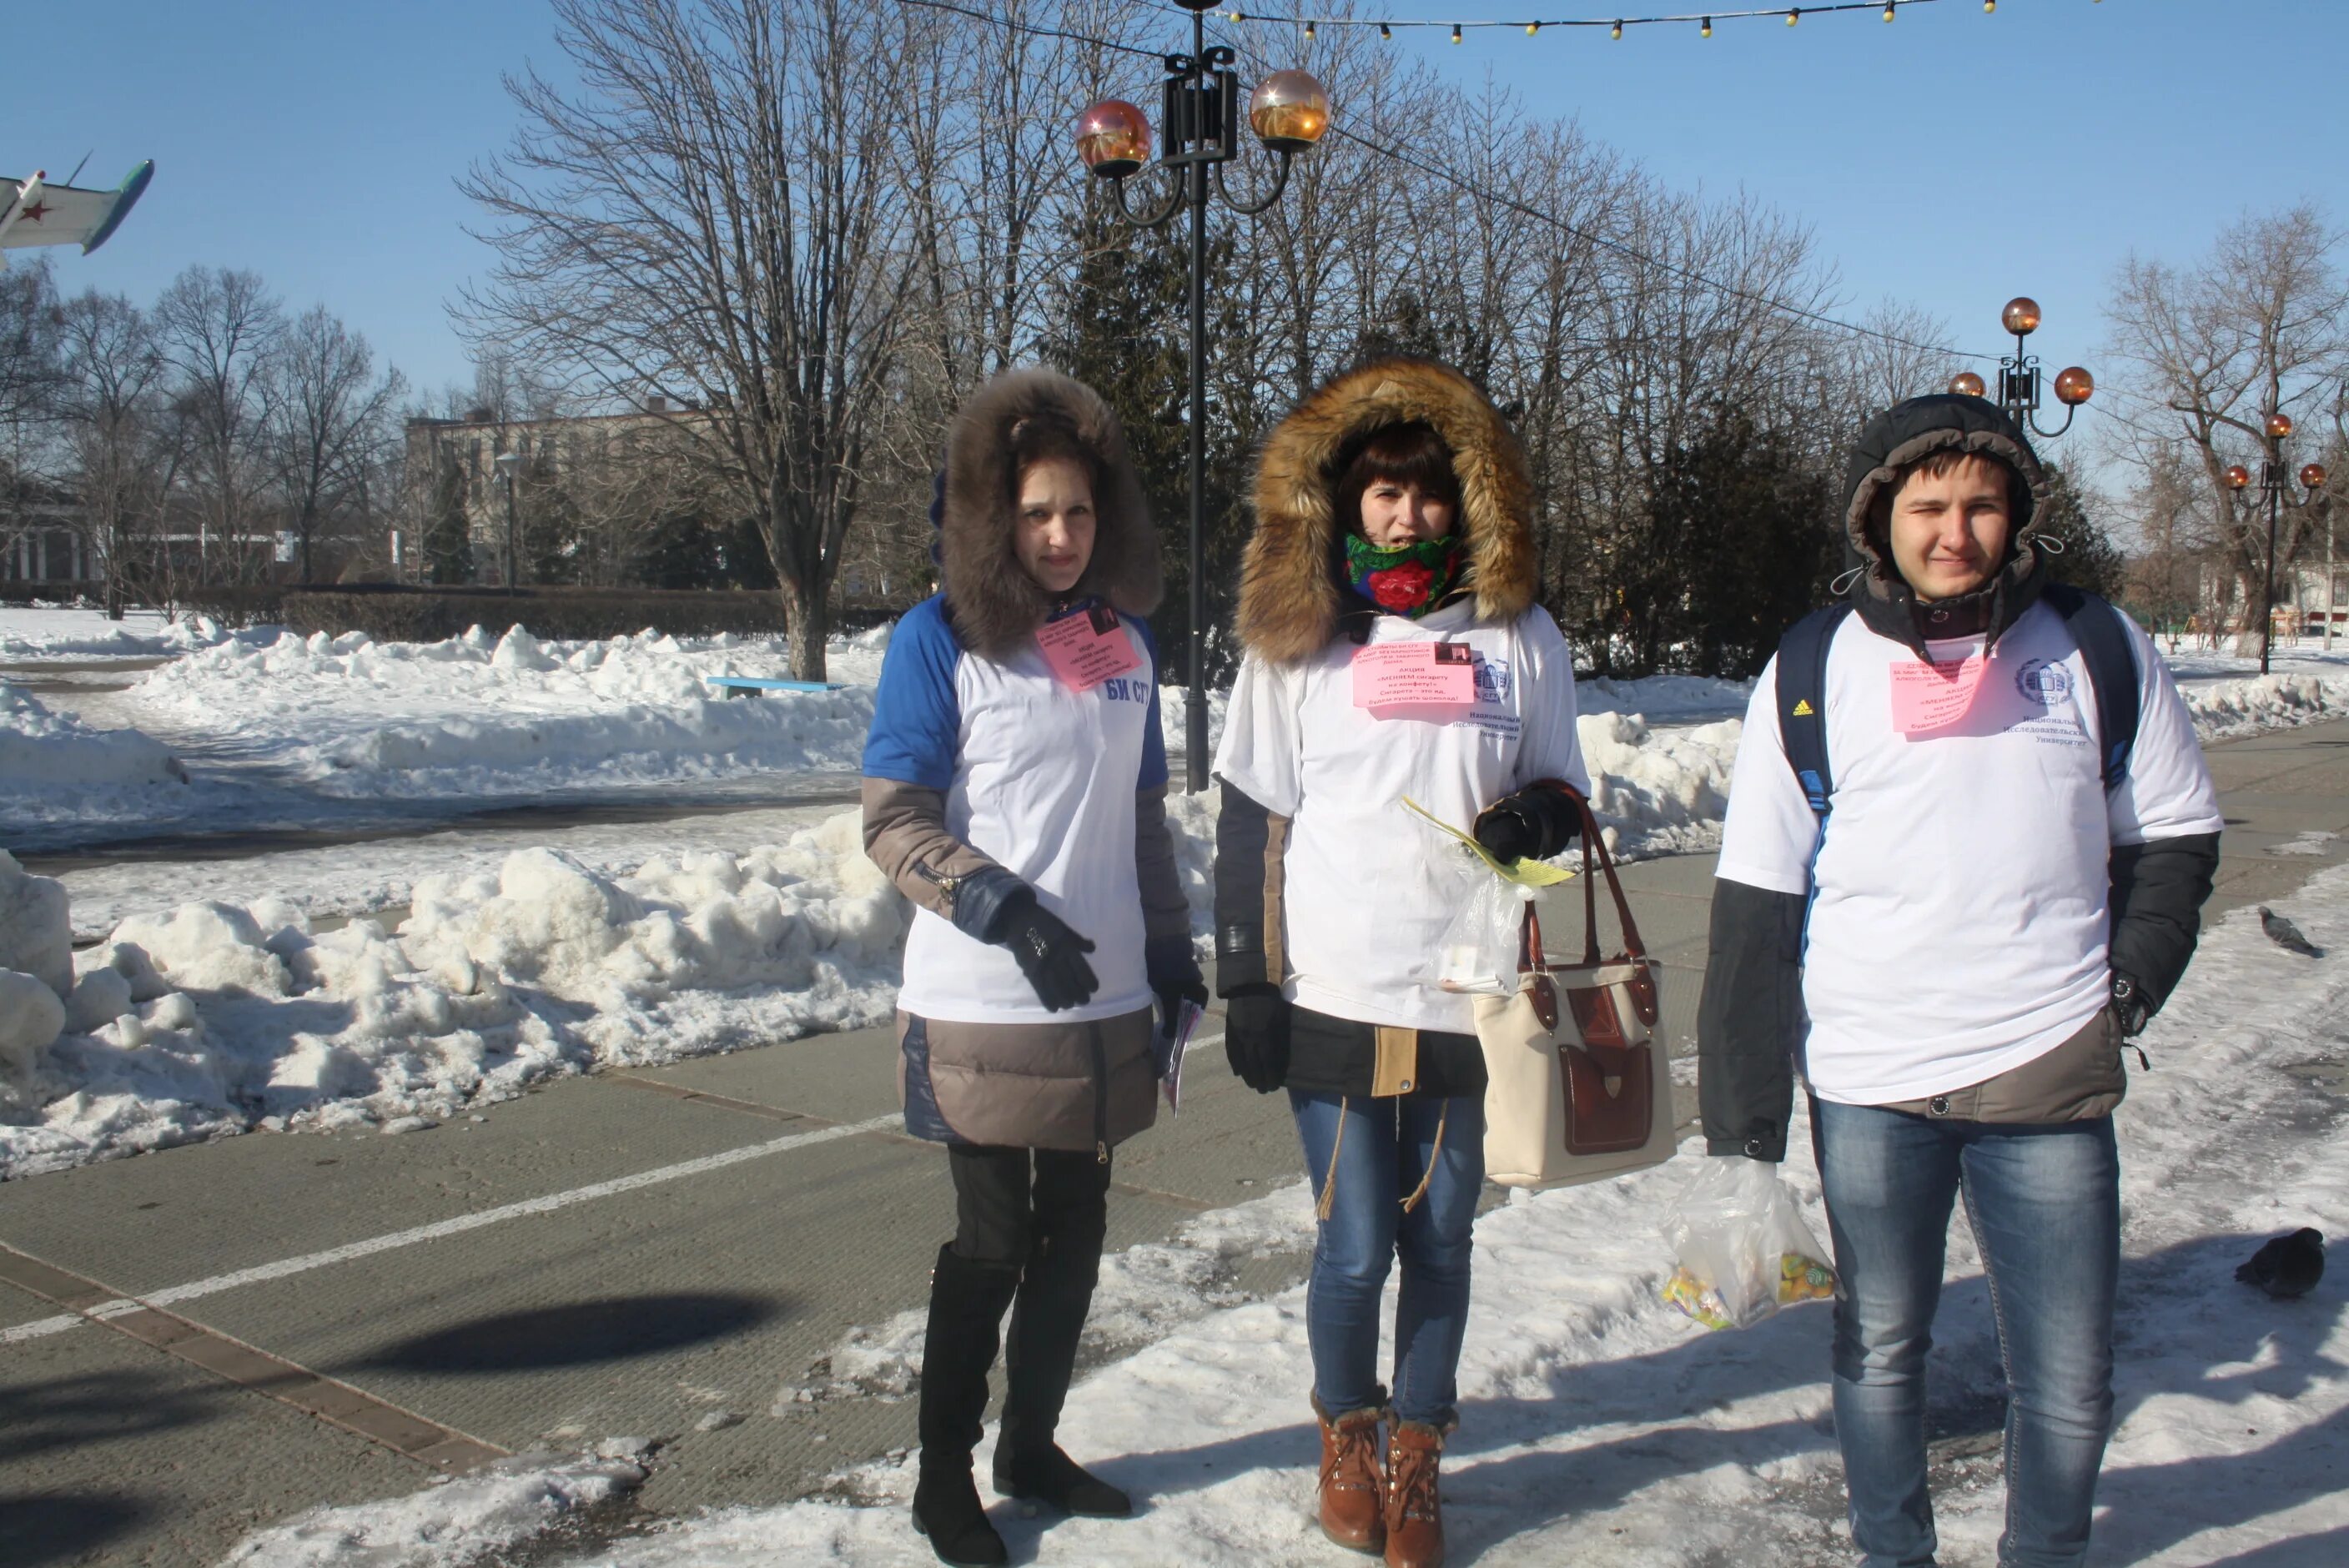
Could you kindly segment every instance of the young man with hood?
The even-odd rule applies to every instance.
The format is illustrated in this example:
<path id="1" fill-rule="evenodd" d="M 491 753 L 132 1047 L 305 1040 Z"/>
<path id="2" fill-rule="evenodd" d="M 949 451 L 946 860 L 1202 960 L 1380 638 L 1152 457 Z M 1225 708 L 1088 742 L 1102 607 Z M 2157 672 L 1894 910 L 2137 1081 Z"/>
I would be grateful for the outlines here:
<path id="1" fill-rule="evenodd" d="M 913 1521 L 944 1563 L 978 1565 L 1008 1561 L 970 1474 L 1005 1311 L 1008 1385 L 993 1464 L 996 1491 L 1081 1514 L 1123 1516 L 1130 1499 L 1079 1467 L 1053 1441 L 1102 1251 L 1112 1147 L 1152 1124 L 1156 1096 L 1152 1007 L 1206 1001 L 1163 804 L 1168 779 L 1147 615 L 1161 593 L 1157 543 L 1116 416 L 1090 387 L 1045 370 L 1001 375 L 974 394 L 954 418 L 936 505 L 942 589 L 899 621 L 885 657 L 862 772 L 867 852 L 916 906 L 897 1011 L 907 1131 L 945 1143 L 957 1205 L 956 1237 L 936 1254 L 919 1397 L 920 1463 Z"/>
<path id="2" fill-rule="evenodd" d="M 2039 462 L 2017 424 L 1987 400 L 1951 394 L 1909 399 L 1868 422 L 1853 454 L 1843 527 L 1852 554 L 1847 612 L 1806 644 L 1797 629 L 1757 682 L 1740 747 L 1717 872 L 1699 1032 L 1702 1106 L 1710 1154 L 1781 1161 L 1799 1062 L 1841 1284 L 1834 1321 L 1833 1398 L 1855 1542 L 1869 1568 L 1932 1563 L 1937 1544 L 1927 1487 L 1923 1377 L 1953 1201 L 1961 1193 L 1987 1274 L 2010 1393 L 2005 1441 L 2006 1519 L 1997 1561 L 2009 1568 L 2082 1563 L 2111 1411 L 2112 1326 L 2119 1254 L 2118 1169 L 2112 1117 L 2127 1088 L 2122 1047 L 2162 1004 L 2192 956 L 2222 821 L 2188 713 L 2150 640 L 2103 601 L 2049 584 L 2034 514 L 2048 488 Z M 2133 751 L 2120 753 L 2132 705 L 2137 717 Z M 2085 643 L 2113 650 L 2101 670 Z"/>
<path id="3" fill-rule="evenodd" d="M 1578 747 L 1570 654 L 1554 620 L 1537 603 L 1531 493 L 1522 450 L 1497 409 L 1457 371 L 1424 361 L 1392 358 L 1342 375 L 1294 409 L 1267 440 L 1255 482 L 1256 527 L 1243 557 L 1237 629 L 1245 652 L 1215 767 L 1223 789 L 1215 879 L 1218 974 L 1233 1070 L 1257 1090 L 1288 1089 L 1320 1218 L 1306 1309 L 1321 1441 L 1319 1519 L 1329 1539 L 1401 1568 L 1437 1568 L 1444 1557 L 1438 1469 L 1444 1437 L 1456 1425 L 1456 1374 L 1468 1306 L 1471 1237 L 1480 1186 L 1485 1072 L 1469 998 L 1435 983 L 1440 937 L 1459 894 L 1461 847 L 1405 810 L 1406 796 L 1444 821 L 1464 825 L 1499 859 L 1555 855 L 1573 838 L 1588 779 Z M 1392 1396 L 1377 1380 L 1381 1286 L 1401 1258 Z"/>

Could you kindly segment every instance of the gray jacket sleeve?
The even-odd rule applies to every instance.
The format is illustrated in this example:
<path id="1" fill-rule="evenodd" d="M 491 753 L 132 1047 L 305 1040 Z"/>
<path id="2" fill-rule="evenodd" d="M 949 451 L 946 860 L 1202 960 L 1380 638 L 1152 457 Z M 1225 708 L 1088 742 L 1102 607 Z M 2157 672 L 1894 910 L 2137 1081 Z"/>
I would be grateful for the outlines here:
<path id="1" fill-rule="evenodd" d="M 1135 850 L 1137 880 L 1143 909 L 1146 940 L 1180 939 L 1187 948 L 1191 932 L 1189 905 L 1182 888 L 1173 835 L 1165 815 L 1165 785 L 1138 789 L 1135 807 Z"/>
<path id="2" fill-rule="evenodd" d="M 1029 890 L 1019 878 L 952 834 L 946 826 L 945 792 L 899 780 L 868 777 L 862 780 L 863 838 L 868 855 L 898 890 L 917 905 L 947 918 L 965 933 L 984 941 L 994 940 L 999 918 L 1007 902 Z"/>
<path id="3" fill-rule="evenodd" d="M 1794 1060 L 1802 1017 L 1800 958 L 1806 902 L 1802 896 L 1766 890 L 1728 879 L 1716 879 L 1711 912 L 1708 957 L 1698 1022 L 1701 1115 L 1709 1155 L 1740 1154 L 1775 1163 L 1784 1159 L 1792 1104 Z"/>

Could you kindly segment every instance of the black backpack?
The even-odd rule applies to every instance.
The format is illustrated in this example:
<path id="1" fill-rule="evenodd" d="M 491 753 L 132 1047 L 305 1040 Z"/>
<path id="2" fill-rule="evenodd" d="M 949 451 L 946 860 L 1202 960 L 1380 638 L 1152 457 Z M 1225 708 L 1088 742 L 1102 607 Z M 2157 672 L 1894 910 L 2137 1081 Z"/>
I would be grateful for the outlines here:
<path id="1" fill-rule="evenodd" d="M 1787 631 L 1779 645 L 1775 679 L 1783 748 L 1813 810 L 1823 825 L 1829 812 L 1834 787 L 1824 724 L 1826 665 L 1834 633 L 1854 606 L 1847 601 L 1811 613 Z M 2113 608 L 2104 599 L 2066 584 L 2049 583 L 2040 597 L 2059 614 L 2082 654 L 2095 696 L 2102 743 L 2102 780 L 2107 793 L 2126 776 L 2139 723 L 2137 676 L 2133 650 Z"/>

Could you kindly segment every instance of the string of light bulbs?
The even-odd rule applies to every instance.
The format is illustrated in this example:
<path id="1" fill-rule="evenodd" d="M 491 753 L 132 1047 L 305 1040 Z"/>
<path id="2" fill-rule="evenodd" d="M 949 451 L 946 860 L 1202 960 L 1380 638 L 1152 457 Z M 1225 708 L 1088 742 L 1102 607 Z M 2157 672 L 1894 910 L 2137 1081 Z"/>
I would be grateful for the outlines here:
<path id="1" fill-rule="evenodd" d="M 1537 36 L 1545 29 L 1607 29 L 1619 42 L 1629 28 L 1695 24 L 1702 37 L 1710 38 L 1718 21 L 1776 20 L 1792 28 L 1806 15 L 1873 12 L 1889 24 L 1904 7 L 1944 3 L 1940 0 L 1830 0 L 1822 4 L 1640 15 L 1476 20 L 1410 19 L 1274 14 L 1237 9 L 1211 13 L 1222 20 L 1241 25 L 1271 25 L 1301 27 L 1305 38 L 1313 38 L 1319 28 L 1375 28 L 1383 39 L 1392 39 L 1399 29 L 1449 30 L 1451 43 L 1463 44 L 1464 31 L 1520 28 L 1527 36 Z M 1999 0 L 1979 0 L 1984 14 L 1995 14 Z M 1962 5 L 1971 0 L 1947 0 Z"/>
<path id="2" fill-rule="evenodd" d="M 1336 123 L 1326 134 L 1519 213 L 1568 236 L 1630 258 L 1662 272 L 1815 325 L 1911 349 L 1945 356 L 1953 359 L 1989 362 L 1996 356 L 1940 344 L 1922 343 L 1896 334 L 1850 322 L 1728 283 L 1653 255 L 1627 243 L 1585 229 L 1540 208 Z M 947 12 L 1019 32 L 1086 44 L 1120 53 L 1163 59 L 1164 51 L 1145 49 L 1094 36 L 1045 27 L 941 0 L 895 0 L 901 5 Z M 1934 0 L 1897 0 L 1898 5 L 1930 4 Z"/>

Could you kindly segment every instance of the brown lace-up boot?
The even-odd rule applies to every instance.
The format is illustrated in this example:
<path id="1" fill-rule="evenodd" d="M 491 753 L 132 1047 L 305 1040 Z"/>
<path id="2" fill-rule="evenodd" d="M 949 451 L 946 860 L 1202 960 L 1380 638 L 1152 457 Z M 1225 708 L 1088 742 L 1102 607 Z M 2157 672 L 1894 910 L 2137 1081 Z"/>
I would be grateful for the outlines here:
<path id="1" fill-rule="evenodd" d="M 1383 1475 L 1380 1456 L 1381 1409 L 1368 1408 L 1330 1415 L 1316 1398 L 1312 1403 L 1320 1421 L 1321 1450 L 1319 1487 L 1319 1520 L 1323 1532 L 1333 1543 L 1369 1554 L 1380 1552 L 1385 1541 Z"/>
<path id="2" fill-rule="evenodd" d="M 1388 1568 L 1440 1568 L 1446 1558 L 1439 1494 L 1439 1467 L 1444 1434 L 1436 1428 L 1422 1422 L 1403 1420 L 1395 1423 L 1390 1439 L 1387 1488 L 1384 1501 L 1385 1562 Z"/>

